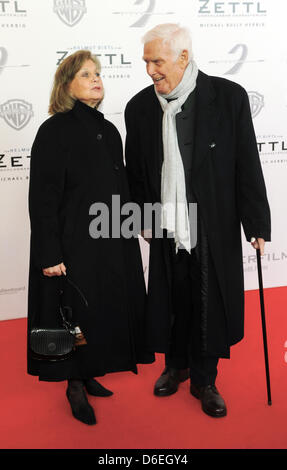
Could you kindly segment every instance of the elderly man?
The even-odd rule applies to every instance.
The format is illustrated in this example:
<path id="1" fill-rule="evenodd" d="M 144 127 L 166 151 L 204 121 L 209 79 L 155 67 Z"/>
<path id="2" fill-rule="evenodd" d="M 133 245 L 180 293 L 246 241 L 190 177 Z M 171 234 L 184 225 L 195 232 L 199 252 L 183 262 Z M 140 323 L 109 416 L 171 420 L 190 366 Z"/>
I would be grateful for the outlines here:
<path id="1" fill-rule="evenodd" d="M 230 346 L 239 342 L 244 335 L 244 292 L 241 235 L 241 222 L 247 239 L 263 254 L 265 241 L 270 241 L 270 214 L 250 111 L 248 95 L 240 85 L 222 78 L 208 76 L 199 70 L 192 56 L 189 31 L 175 24 L 161 24 L 145 34 L 143 59 L 153 84 L 141 91 L 128 102 L 125 113 L 127 134 L 126 143 L 126 164 L 133 200 L 139 204 L 143 212 L 146 203 L 161 203 L 161 226 L 164 237 L 157 237 L 153 226 L 142 226 L 143 235 L 150 244 L 149 278 L 147 307 L 149 347 L 152 351 L 165 353 L 166 367 L 154 385 L 154 395 L 167 396 L 176 392 L 180 383 L 190 377 L 190 393 L 200 400 L 203 411 L 214 418 L 226 416 L 226 404 L 215 385 L 219 358 L 230 358 Z M 188 224 L 190 203 L 197 204 L 197 219 Z M 193 246 L 191 232 L 192 226 L 197 226 L 197 244 Z"/>

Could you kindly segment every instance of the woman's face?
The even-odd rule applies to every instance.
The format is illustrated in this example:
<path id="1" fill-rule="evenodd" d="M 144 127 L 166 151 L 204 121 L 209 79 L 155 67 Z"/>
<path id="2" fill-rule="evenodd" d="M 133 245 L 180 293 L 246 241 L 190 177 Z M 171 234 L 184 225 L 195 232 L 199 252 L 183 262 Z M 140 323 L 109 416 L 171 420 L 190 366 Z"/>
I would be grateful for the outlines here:
<path id="1" fill-rule="evenodd" d="M 77 99 L 88 105 L 92 107 L 96 106 L 98 102 L 102 100 L 104 93 L 103 84 L 99 73 L 96 65 L 91 59 L 87 59 L 83 64 L 80 70 L 76 74 L 69 86 L 69 90 L 70 94 L 73 98 Z"/>

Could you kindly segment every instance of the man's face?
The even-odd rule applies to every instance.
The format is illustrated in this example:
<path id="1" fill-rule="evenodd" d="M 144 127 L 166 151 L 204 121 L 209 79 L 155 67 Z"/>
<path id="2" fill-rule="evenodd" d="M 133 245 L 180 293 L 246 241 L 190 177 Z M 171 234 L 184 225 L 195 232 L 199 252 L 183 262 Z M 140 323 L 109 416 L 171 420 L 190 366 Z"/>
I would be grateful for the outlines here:
<path id="1" fill-rule="evenodd" d="M 168 44 L 163 44 L 163 39 L 156 39 L 145 44 L 143 59 L 146 63 L 146 69 L 148 74 L 152 79 L 155 85 L 157 92 L 161 94 L 169 94 L 180 82 L 183 76 L 185 69 L 188 64 L 188 53 L 184 50 L 176 60 L 174 54 Z"/>

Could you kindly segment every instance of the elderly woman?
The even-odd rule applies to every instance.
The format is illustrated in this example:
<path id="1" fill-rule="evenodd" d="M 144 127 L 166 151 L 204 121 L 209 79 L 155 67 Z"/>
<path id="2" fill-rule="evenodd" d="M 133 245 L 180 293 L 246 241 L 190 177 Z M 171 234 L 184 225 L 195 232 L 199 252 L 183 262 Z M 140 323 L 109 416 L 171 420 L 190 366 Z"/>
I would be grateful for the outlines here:
<path id="1" fill-rule="evenodd" d="M 57 69 L 48 112 L 53 115 L 40 126 L 32 148 L 30 177 L 29 208 L 31 227 L 31 242 L 28 311 L 28 335 L 34 326 L 57 327 L 59 323 L 59 293 L 64 279 L 70 279 L 87 300 L 87 308 L 78 293 L 65 282 L 65 294 L 72 308 L 73 322 L 78 325 L 84 337 L 84 344 L 76 348 L 72 356 L 66 360 L 54 362 L 36 360 L 28 346 L 28 373 L 47 381 L 68 381 L 67 395 L 74 417 L 87 424 L 96 424 L 95 412 L 87 399 L 86 392 L 95 396 L 107 396 L 113 394 L 94 379 L 107 373 L 121 371 L 132 371 L 137 374 L 137 363 L 148 363 L 155 359 L 144 351 L 144 327 L 145 288 L 139 244 L 136 238 L 126 238 L 121 235 L 113 238 L 110 229 L 109 236 L 95 238 L 90 231 L 90 225 L 94 217 L 90 215 L 90 207 L 97 202 L 104 203 L 110 210 L 109 223 L 111 221 L 112 196 L 119 196 L 121 205 L 130 200 L 123 160 L 121 139 L 118 131 L 97 109 L 104 96 L 99 60 L 88 51 L 78 51 L 65 59 Z M 112 216 L 119 219 L 120 206 L 117 213 Z"/>

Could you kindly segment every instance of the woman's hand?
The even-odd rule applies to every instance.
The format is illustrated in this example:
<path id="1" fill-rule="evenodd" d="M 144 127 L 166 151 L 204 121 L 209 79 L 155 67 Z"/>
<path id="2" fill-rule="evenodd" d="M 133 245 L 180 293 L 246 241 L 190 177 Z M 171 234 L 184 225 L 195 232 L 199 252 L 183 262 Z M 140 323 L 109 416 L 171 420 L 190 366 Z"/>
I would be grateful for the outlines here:
<path id="1" fill-rule="evenodd" d="M 141 231 L 141 235 L 144 239 L 146 242 L 150 244 L 151 243 L 152 235 L 152 230 L 150 229 L 146 229 Z"/>
<path id="2" fill-rule="evenodd" d="M 63 262 L 61 264 L 51 267 L 43 269 L 43 274 L 46 276 L 50 277 L 57 276 L 61 276 L 62 274 L 66 275 L 66 268 Z"/>

